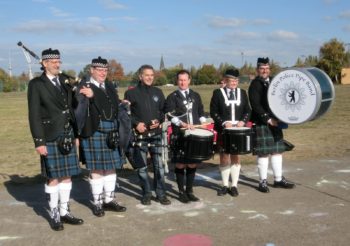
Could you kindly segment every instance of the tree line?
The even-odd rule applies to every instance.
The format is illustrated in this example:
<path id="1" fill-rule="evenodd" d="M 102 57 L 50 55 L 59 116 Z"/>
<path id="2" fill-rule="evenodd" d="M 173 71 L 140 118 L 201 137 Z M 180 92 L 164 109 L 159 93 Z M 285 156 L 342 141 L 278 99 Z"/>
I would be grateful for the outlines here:
<path id="1" fill-rule="evenodd" d="M 294 67 L 317 67 L 326 72 L 334 84 L 339 84 L 341 80 L 341 69 L 345 67 L 350 67 L 350 52 L 346 48 L 346 44 L 334 38 L 323 44 L 320 48 L 318 56 L 307 56 L 298 57 L 295 63 Z M 236 68 L 233 64 L 222 63 L 217 67 L 211 64 L 204 64 L 197 68 L 194 66 L 187 68 L 190 72 L 192 79 L 192 84 L 196 85 L 207 84 L 216 84 L 221 82 L 222 75 L 227 68 L 235 68 L 239 70 L 241 75 L 240 78 L 241 83 L 249 83 L 251 79 L 255 77 L 255 72 L 256 64 L 246 63 L 240 68 Z M 136 84 L 138 80 L 138 76 L 137 72 L 130 72 L 125 75 L 123 66 L 114 59 L 109 60 L 108 80 L 113 82 L 120 86 L 127 86 Z M 27 74 L 23 72 L 22 75 L 10 77 L 4 69 L 0 68 L 0 92 L 25 91 L 29 78 Z M 181 63 L 177 65 L 169 68 L 161 68 L 155 72 L 155 80 L 154 84 L 158 86 L 169 84 L 174 84 L 176 80 L 176 73 L 185 67 Z M 280 72 L 284 67 L 280 66 L 277 61 L 271 60 L 270 63 L 272 75 Z M 86 65 L 78 75 L 79 78 L 85 78 L 89 77 L 89 71 L 90 65 Z M 74 77 L 78 77 L 74 70 L 68 70 L 64 72 Z"/>

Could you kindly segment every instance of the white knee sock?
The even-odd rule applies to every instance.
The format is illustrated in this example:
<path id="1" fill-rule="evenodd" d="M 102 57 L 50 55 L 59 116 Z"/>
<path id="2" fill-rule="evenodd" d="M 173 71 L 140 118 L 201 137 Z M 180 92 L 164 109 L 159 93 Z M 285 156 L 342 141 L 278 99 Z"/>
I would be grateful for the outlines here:
<path id="1" fill-rule="evenodd" d="M 69 183 L 59 183 L 59 191 L 60 209 L 60 215 L 62 216 L 66 215 L 69 211 L 67 210 L 69 209 L 68 206 L 70 197 L 70 193 L 72 188 L 72 184 L 71 182 Z"/>
<path id="2" fill-rule="evenodd" d="M 52 186 L 48 186 L 46 183 L 45 186 L 45 193 L 47 194 L 48 198 L 47 198 L 49 205 L 51 211 L 53 211 L 53 209 L 58 208 L 59 193 L 58 192 L 59 188 L 58 185 Z"/>
<path id="3" fill-rule="evenodd" d="M 241 166 L 238 162 L 237 164 L 231 164 L 230 171 L 231 173 L 232 187 L 237 187 L 238 182 L 240 173 Z"/>
<path id="4" fill-rule="evenodd" d="M 274 175 L 274 177 L 275 181 L 281 181 L 282 179 L 282 155 L 280 154 L 276 154 L 271 156 L 271 164 Z"/>
<path id="5" fill-rule="evenodd" d="M 229 183 L 230 171 L 230 165 L 226 165 L 228 166 L 221 166 L 219 167 L 220 169 L 222 180 L 223 186 L 224 186 L 228 187 Z"/>
<path id="6" fill-rule="evenodd" d="M 89 178 L 89 182 L 90 184 L 93 197 L 94 203 L 96 205 L 102 204 L 102 200 L 103 186 L 103 178 L 101 177 L 102 178 L 90 179 Z"/>
<path id="7" fill-rule="evenodd" d="M 260 181 L 265 180 L 263 179 L 267 179 L 267 175 L 268 167 L 269 160 L 268 157 L 258 157 L 257 160 L 257 164 L 259 175 Z"/>
<path id="8" fill-rule="evenodd" d="M 104 193 L 105 203 L 111 202 L 114 198 L 114 194 L 116 182 L 117 176 L 114 172 L 113 174 L 110 174 L 103 177 L 104 182 L 103 187 L 104 185 Z"/>

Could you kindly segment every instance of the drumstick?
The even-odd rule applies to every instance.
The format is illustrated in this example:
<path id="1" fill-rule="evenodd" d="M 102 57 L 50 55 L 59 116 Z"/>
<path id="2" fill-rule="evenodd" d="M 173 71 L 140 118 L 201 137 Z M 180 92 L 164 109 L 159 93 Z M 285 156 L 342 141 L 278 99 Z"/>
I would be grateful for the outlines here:
<path id="1" fill-rule="evenodd" d="M 193 125 L 194 128 L 202 128 L 206 129 L 206 126 L 212 124 L 210 123 L 205 123 L 203 124 Z M 186 128 L 182 127 L 181 130 L 185 130 L 190 128 Z"/>

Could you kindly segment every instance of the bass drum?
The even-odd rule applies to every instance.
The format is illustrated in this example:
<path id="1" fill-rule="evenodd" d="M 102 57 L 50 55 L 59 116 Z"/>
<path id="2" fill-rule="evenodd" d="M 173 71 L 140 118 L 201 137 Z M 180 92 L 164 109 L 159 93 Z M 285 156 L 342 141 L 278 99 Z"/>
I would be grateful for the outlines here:
<path id="1" fill-rule="evenodd" d="M 314 67 L 308 68 L 291 68 L 280 72 L 271 81 L 268 91 L 268 103 L 273 114 L 281 121 L 288 124 L 299 124 L 316 119 L 326 113 L 332 106 L 335 96 L 334 87 L 332 82 L 328 75 L 323 71 Z"/>

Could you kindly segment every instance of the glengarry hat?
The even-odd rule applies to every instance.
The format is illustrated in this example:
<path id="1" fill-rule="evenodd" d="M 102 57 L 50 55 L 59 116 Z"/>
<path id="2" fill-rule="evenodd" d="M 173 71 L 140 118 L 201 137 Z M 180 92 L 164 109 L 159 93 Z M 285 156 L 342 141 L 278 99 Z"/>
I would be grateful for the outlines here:
<path id="1" fill-rule="evenodd" d="M 60 59 L 60 54 L 59 50 L 56 50 L 58 49 L 53 50 L 50 48 L 42 51 L 42 56 L 41 60 L 54 59 Z"/>
<path id="2" fill-rule="evenodd" d="M 97 58 L 92 59 L 91 66 L 94 67 L 108 68 L 108 62 L 107 60 L 102 58 L 100 56 Z"/>
<path id="3" fill-rule="evenodd" d="M 262 65 L 268 65 L 269 63 L 269 58 L 268 57 L 264 58 L 265 57 L 261 57 L 257 59 L 257 67 L 261 66 Z"/>
<path id="4" fill-rule="evenodd" d="M 231 69 L 227 69 L 224 74 L 224 77 L 237 79 L 239 76 L 239 71 L 236 69 L 229 68 Z"/>

